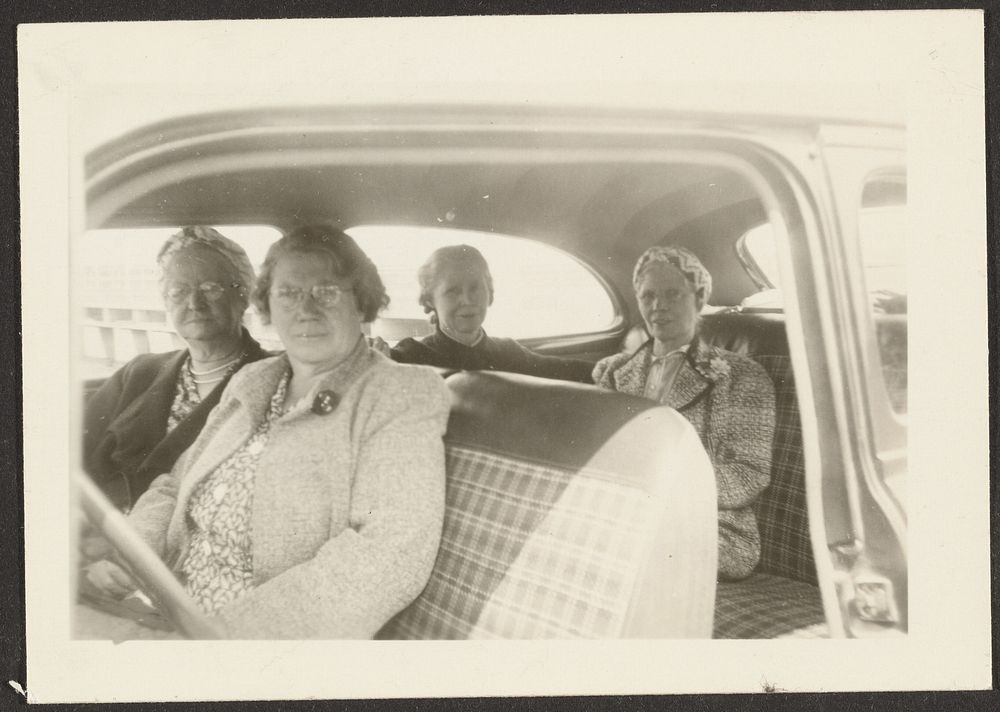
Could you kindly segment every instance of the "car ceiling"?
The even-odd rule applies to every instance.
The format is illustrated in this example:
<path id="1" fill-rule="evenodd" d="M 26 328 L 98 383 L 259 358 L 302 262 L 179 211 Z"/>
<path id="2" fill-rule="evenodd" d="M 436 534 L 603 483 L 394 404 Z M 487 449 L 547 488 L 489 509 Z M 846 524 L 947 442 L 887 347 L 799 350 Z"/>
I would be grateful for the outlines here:
<path id="1" fill-rule="evenodd" d="M 191 224 L 271 224 L 282 230 L 310 222 L 331 222 L 345 228 L 362 225 L 395 225 L 447 227 L 500 233 L 540 240 L 578 256 L 604 277 L 629 304 L 631 268 L 640 253 L 651 244 L 675 243 L 687 246 L 700 256 L 714 278 L 713 304 L 736 304 L 757 289 L 739 260 L 734 245 L 742 233 L 766 220 L 760 199 L 745 178 L 728 168 L 691 162 L 572 159 L 538 160 L 536 153 L 544 149 L 536 135 L 509 153 L 452 152 L 439 160 L 433 146 L 416 160 L 393 161 L 391 148 L 406 143 L 407 137 L 382 133 L 375 138 L 379 145 L 325 162 L 298 143 L 275 143 L 272 138 L 246 143 L 220 160 L 209 142 L 172 151 L 163 133 L 146 132 L 105 150 L 128 168 L 119 172 L 137 186 L 106 219 L 90 217 L 90 227 L 143 227 Z M 143 184 L 143 177 L 167 165 L 173 171 L 169 178 Z M 270 149 L 267 160 L 240 161 L 259 145 Z M 128 164 L 129 144 L 142 146 L 143 162 Z M 103 182 L 114 173 L 114 160 L 101 165 Z M 101 184 L 90 183 L 89 201 L 101 192 Z M 363 147 L 367 137 L 351 139 Z"/>

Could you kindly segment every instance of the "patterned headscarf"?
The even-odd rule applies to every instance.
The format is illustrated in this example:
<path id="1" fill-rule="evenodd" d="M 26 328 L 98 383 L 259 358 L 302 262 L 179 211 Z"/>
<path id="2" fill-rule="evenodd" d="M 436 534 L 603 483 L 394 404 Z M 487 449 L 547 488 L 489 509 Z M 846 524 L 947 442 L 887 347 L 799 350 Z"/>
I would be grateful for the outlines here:
<path id="1" fill-rule="evenodd" d="M 158 264 L 163 271 L 175 255 L 188 248 L 199 247 L 213 251 L 225 258 L 236 272 L 241 288 L 241 294 L 249 295 L 253 289 L 255 281 L 255 274 L 249 257 L 241 246 L 212 228 L 205 226 L 187 226 L 167 239 L 156 258 Z"/>
<path id="2" fill-rule="evenodd" d="M 665 262 L 678 270 L 693 284 L 695 291 L 702 290 L 704 302 L 708 302 L 712 289 L 712 279 L 711 275 L 694 254 L 685 248 L 676 246 L 654 246 L 649 248 L 641 255 L 636 264 L 633 273 L 633 288 L 637 291 L 641 272 L 654 262 Z"/>

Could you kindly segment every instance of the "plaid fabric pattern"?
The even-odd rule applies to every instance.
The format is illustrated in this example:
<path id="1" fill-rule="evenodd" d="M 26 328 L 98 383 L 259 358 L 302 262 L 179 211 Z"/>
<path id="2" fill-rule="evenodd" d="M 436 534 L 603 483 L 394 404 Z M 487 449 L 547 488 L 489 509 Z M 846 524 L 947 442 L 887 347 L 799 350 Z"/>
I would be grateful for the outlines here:
<path id="1" fill-rule="evenodd" d="M 788 577 L 800 582 L 818 585 L 810 537 L 806 499 L 801 427 L 793 374 L 789 356 L 758 355 L 753 358 L 763 366 L 774 383 L 776 400 L 776 423 L 772 458 L 771 483 L 758 499 L 755 508 L 761 539 L 761 559 L 756 571 L 760 573 Z"/>
<path id="2" fill-rule="evenodd" d="M 437 561 L 427 586 L 419 598 L 381 630 L 379 638 L 431 639 L 573 637 L 603 637 L 615 635 L 622 625 L 645 536 L 651 536 L 652 500 L 640 489 L 613 484 L 598 473 L 574 472 L 543 463 L 529 462 L 448 443 L 447 449 L 448 485 L 445 524 Z"/>
<path id="3" fill-rule="evenodd" d="M 742 581 L 731 583 L 720 582 L 717 587 L 713 638 L 754 638 L 797 637 L 795 633 L 814 626 L 825 625 L 825 617 L 818 587 L 786 578 L 758 573 Z"/>
<path id="4" fill-rule="evenodd" d="M 649 499 L 636 490 L 599 479 L 578 474 L 530 538 L 485 607 L 469 638 L 594 638 L 617 637 L 622 628 L 639 566 L 643 539 L 650 534 L 653 514 Z"/>

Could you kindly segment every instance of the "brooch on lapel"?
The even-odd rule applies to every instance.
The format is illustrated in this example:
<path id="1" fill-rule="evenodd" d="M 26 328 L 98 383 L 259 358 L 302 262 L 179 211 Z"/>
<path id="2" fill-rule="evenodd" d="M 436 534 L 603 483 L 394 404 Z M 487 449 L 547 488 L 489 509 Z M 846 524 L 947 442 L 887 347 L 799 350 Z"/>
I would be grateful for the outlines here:
<path id="1" fill-rule="evenodd" d="M 726 360 L 719 356 L 713 356 L 713 357 L 697 361 L 696 364 L 697 370 L 705 377 L 713 381 L 717 381 L 731 373 L 731 366 Z"/>
<path id="2" fill-rule="evenodd" d="M 318 393 L 314 399 L 311 410 L 318 415 L 326 415 L 332 413 L 336 408 L 340 400 L 340 396 L 333 391 L 327 390 L 323 390 Z"/>

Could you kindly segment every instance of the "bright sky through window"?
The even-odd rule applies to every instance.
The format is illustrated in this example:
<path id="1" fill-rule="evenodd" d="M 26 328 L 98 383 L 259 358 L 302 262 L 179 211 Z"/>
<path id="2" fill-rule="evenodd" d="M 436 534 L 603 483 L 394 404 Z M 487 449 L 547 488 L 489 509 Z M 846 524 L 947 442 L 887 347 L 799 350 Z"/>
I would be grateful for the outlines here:
<path id="1" fill-rule="evenodd" d="M 442 246 L 465 243 L 481 250 L 490 265 L 497 297 L 484 325 L 490 334 L 524 339 L 592 332 L 608 328 L 614 319 L 614 308 L 609 295 L 593 273 L 569 255 L 529 239 L 451 229 L 396 226 L 359 226 L 348 230 L 377 265 L 392 302 L 372 326 L 371 333 L 392 342 L 407 335 L 422 336 L 432 329 L 418 302 L 417 269 L 432 251 Z M 78 288 L 83 308 L 82 340 L 86 375 L 106 375 L 139 353 L 166 351 L 182 347 L 166 320 L 159 288 L 156 256 L 163 243 L 177 228 L 89 230 L 78 254 Z M 281 234 L 271 226 L 217 226 L 220 232 L 242 245 L 258 270 L 269 247 Z M 262 325 L 251 307 L 246 320 L 248 327 L 267 349 L 282 348 L 269 328 Z"/>

